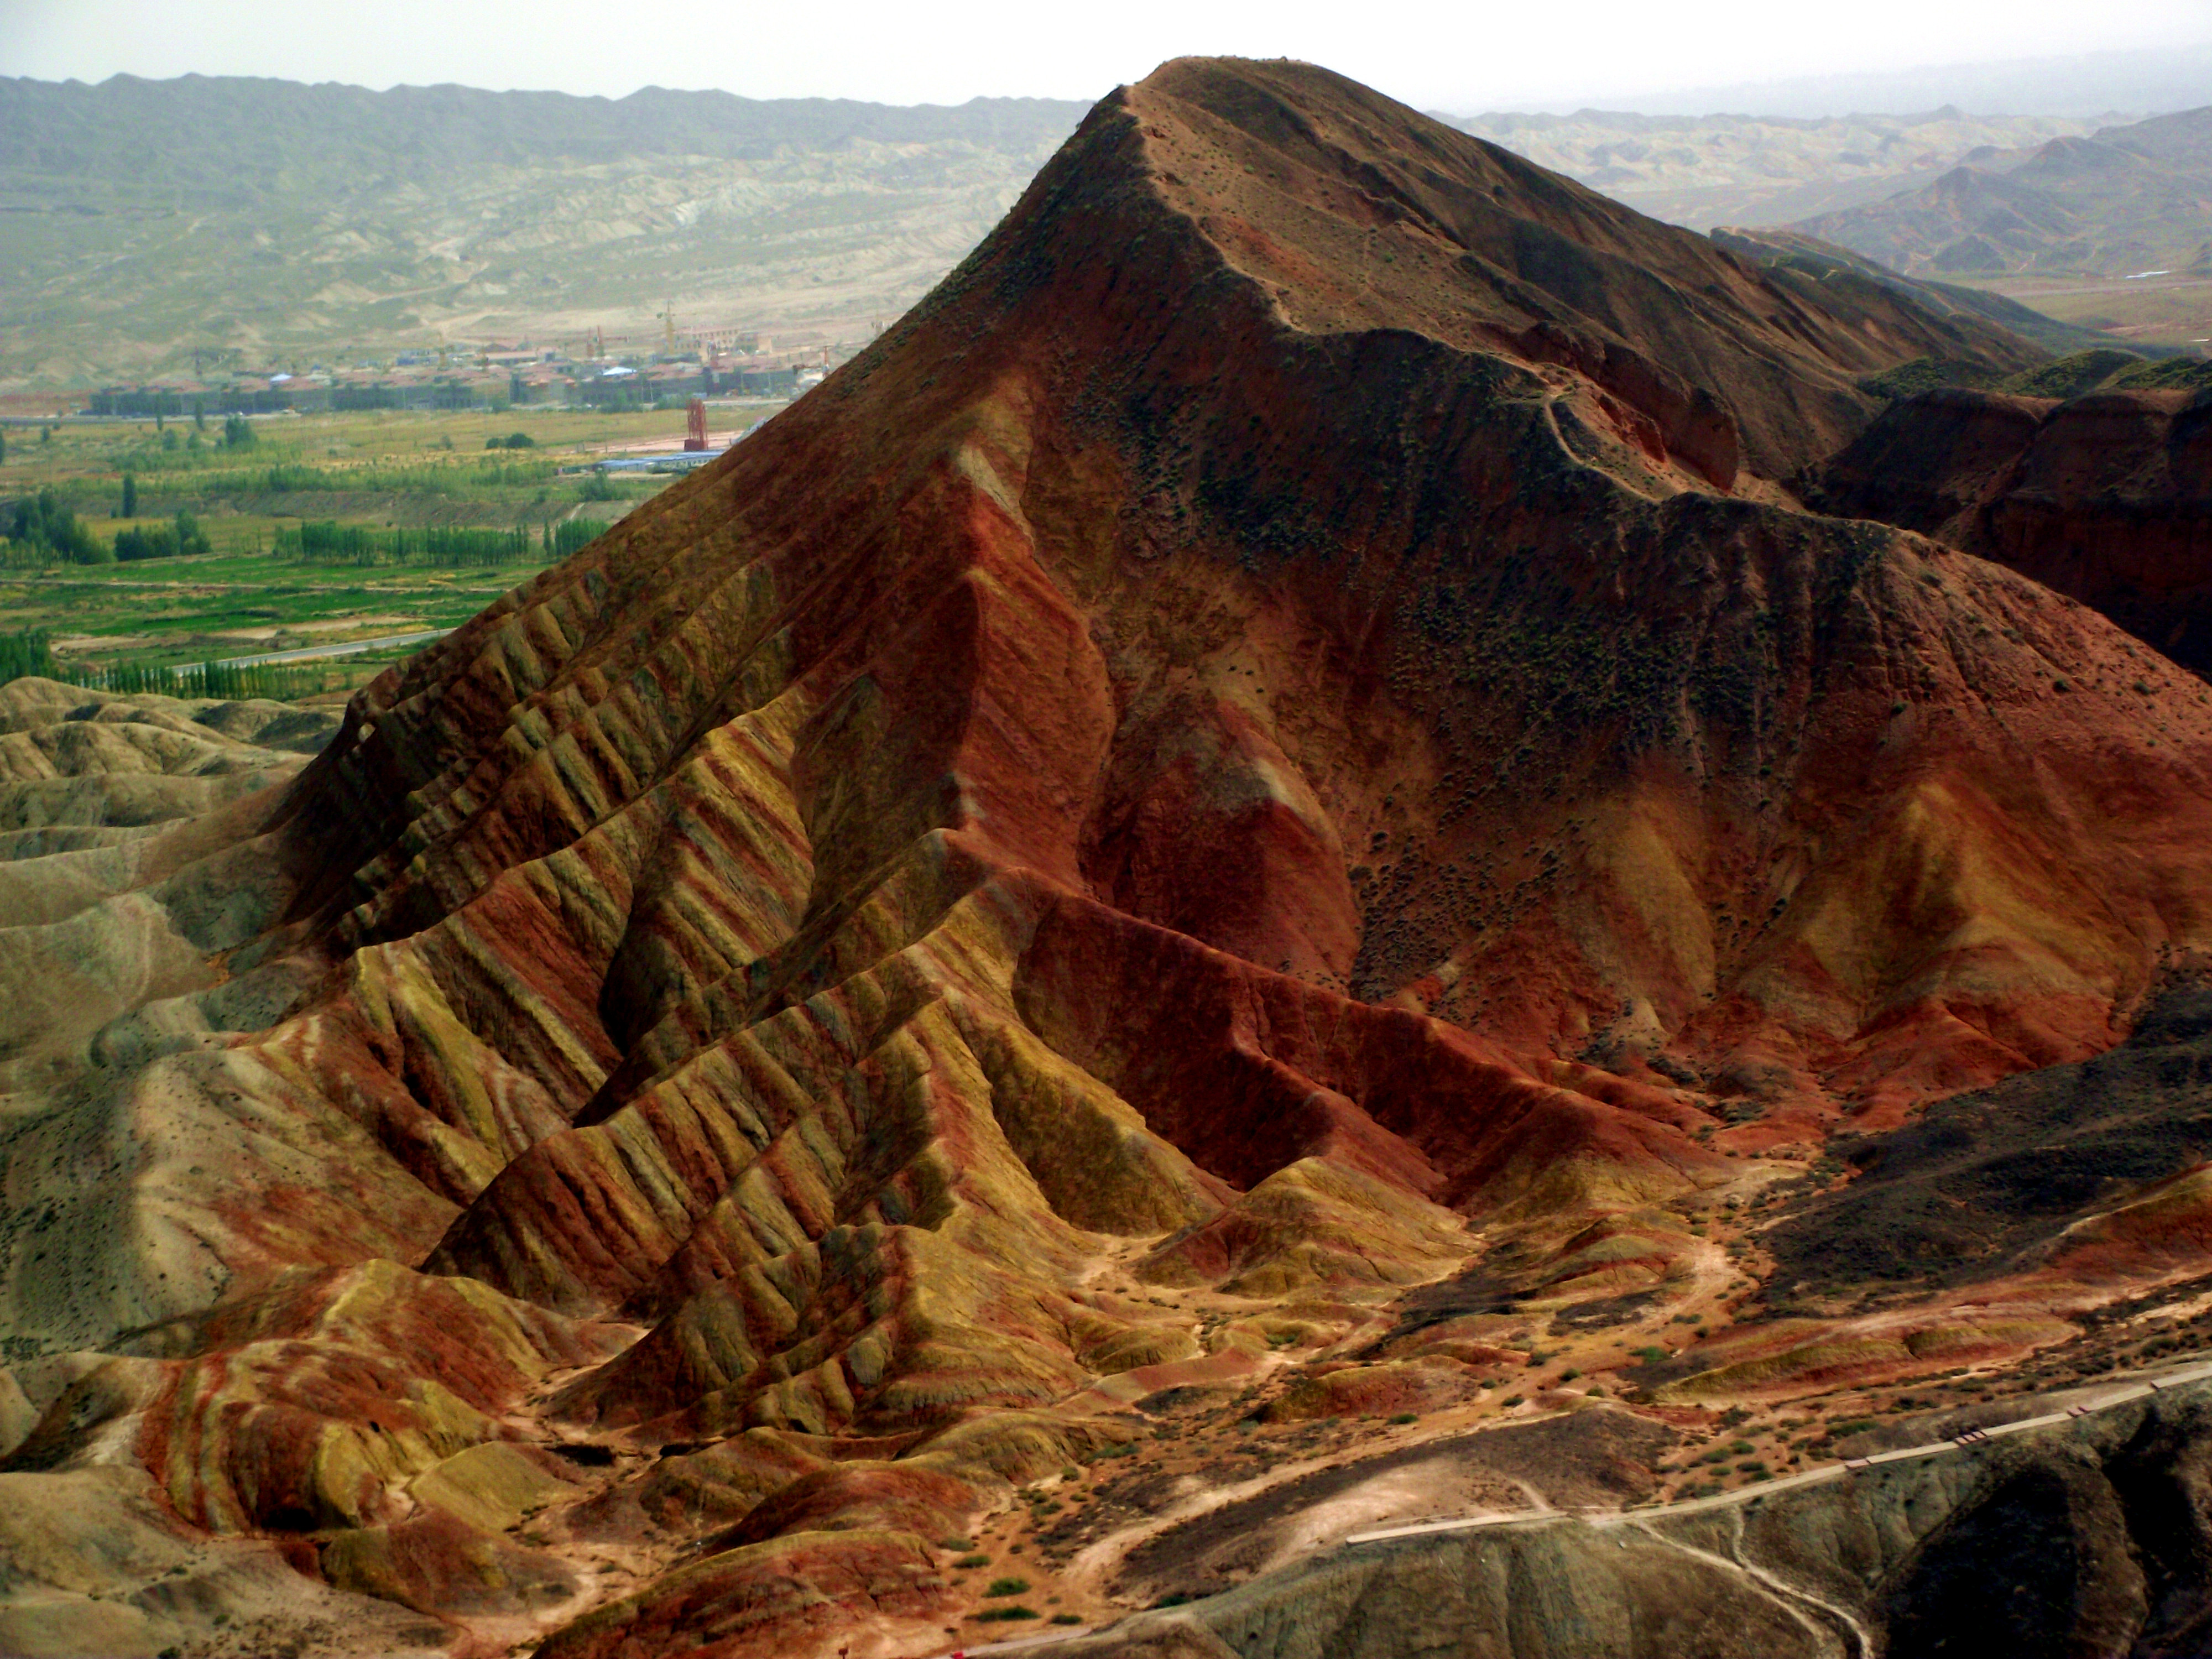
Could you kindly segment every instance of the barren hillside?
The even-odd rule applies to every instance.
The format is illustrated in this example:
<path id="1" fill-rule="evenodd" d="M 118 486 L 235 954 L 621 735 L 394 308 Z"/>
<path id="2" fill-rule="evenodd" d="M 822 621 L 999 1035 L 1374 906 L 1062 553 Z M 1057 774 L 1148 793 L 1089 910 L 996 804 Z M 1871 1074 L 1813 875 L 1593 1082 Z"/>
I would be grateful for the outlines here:
<path id="1" fill-rule="evenodd" d="M 95 87 L 0 80 L 0 382 L 70 385 L 190 368 L 197 350 L 256 366 L 435 343 L 440 338 L 532 337 L 573 344 L 588 327 L 650 339 L 672 301 L 680 326 L 822 331 L 857 341 L 913 302 L 989 229 L 1081 114 L 1081 106 L 1034 100 L 976 100 L 957 109 L 803 100 L 757 103 L 720 94 L 645 90 L 619 100 L 443 87 L 374 93 L 353 87 L 192 76 L 158 82 L 119 76 Z"/>

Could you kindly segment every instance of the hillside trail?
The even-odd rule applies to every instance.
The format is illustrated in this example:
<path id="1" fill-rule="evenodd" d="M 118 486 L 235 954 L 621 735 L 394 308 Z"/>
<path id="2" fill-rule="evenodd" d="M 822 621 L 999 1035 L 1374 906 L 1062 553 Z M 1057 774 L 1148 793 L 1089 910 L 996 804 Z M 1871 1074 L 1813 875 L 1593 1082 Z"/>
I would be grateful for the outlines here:
<path id="1" fill-rule="evenodd" d="M 1659 1545 L 1737 1577 L 1744 1577 L 1770 1594 L 1791 1618 L 1820 1640 L 1832 1640 L 1836 1632 L 1807 1613 L 1808 1607 L 1834 1620 L 1849 1635 L 1851 1644 L 1842 1651 L 1841 1659 L 1874 1659 L 1877 1651 L 1868 1629 L 1849 1611 L 1742 1557 L 1743 1530 L 1741 1508 L 1734 1511 L 1730 1554 L 1724 1555 L 1705 1550 L 1656 1531 L 1642 1518 L 1628 1523 L 1637 1531 Z"/>

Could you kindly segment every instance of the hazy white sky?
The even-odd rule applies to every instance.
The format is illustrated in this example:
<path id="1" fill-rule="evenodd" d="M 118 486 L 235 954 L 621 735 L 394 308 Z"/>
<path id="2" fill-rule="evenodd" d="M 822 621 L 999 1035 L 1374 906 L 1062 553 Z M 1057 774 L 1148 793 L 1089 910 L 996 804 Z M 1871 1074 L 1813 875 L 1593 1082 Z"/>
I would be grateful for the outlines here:
<path id="1" fill-rule="evenodd" d="M 1325 64 L 1419 106 L 1473 111 L 1834 73 L 2197 44 L 2212 40 L 2212 0 L 1856 0 L 1811 6 L 1800 0 L 969 0 L 969 3 L 714 0 L 0 0 L 0 74 L 48 79 L 239 73 L 382 86 L 443 82 L 621 95 L 643 85 L 721 88 L 752 97 L 830 95 L 902 102 L 957 102 L 981 93 L 1091 99 L 1176 55 L 1197 52 L 1304 58 Z"/>

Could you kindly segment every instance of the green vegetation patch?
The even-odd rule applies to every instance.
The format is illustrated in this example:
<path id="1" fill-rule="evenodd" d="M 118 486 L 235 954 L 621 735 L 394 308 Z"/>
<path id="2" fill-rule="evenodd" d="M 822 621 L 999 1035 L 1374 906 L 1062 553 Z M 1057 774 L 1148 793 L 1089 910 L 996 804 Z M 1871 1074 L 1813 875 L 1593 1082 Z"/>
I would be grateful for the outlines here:
<path id="1" fill-rule="evenodd" d="M 1859 378 L 1856 385 L 1872 395 L 1889 400 L 1899 400 L 1942 387 L 1957 386 L 1987 386 L 1992 378 L 1978 366 L 1922 357 Z"/>
<path id="2" fill-rule="evenodd" d="M 241 665 L 212 662 L 179 669 L 156 664 L 126 662 L 99 666 L 56 659 L 42 629 L 0 635 L 0 684 L 25 677 L 39 677 L 119 695 L 156 694 L 192 700 L 236 701 L 256 699 L 289 701 L 324 690 L 325 669 L 315 664 L 270 664 Z"/>
<path id="3" fill-rule="evenodd" d="M 588 520 L 541 524 L 535 535 L 526 525 L 502 530 L 463 526 L 432 526 L 413 530 L 313 521 L 276 530 L 271 550 L 277 558 L 295 558 L 306 562 L 362 566 L 417 564 L 446 568 L 483 567 L 540 560 L 548 563 L 568 556 L 594 540 L 603 527 Z"/>
<path id="4" fill-rule="evenodd" d="M 2018 395 L 2056 398 L 2078 397 L 2100 386 L 2124 369 L 2144 365 L 2144 360 L 2134 353 L 2114 348 L 2094 348 L 2063 356 L 2002 380 L 1998 389 Z"/>

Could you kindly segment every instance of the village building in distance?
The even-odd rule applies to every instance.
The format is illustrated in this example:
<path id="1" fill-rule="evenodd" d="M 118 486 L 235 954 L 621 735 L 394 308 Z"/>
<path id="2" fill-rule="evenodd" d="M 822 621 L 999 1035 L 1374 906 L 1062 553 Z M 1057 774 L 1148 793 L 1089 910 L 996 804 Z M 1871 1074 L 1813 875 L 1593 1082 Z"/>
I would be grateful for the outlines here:
<path id="1" fill-rule="evenodd" d="M 336 368 L 316 364 L 299 372 L 240 368 L 217 374 L 104 386 L 90 395 L 82 413 L 95 417 L 138 418 L 368 410 L 437 410 L 514 407 L 668 408 L 705 396 L 788 399 L 817 381 L 850 348 L 809 341 L 777 343 L 754 334 L 723 331 L 691 341 L 659 341 L 655 350 L 611 349 L 605 336 L 594 332 L 576 352 L 507 341 L 399 351 L 392 360 Z"/>

